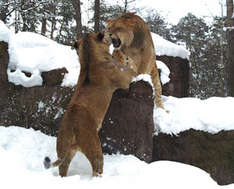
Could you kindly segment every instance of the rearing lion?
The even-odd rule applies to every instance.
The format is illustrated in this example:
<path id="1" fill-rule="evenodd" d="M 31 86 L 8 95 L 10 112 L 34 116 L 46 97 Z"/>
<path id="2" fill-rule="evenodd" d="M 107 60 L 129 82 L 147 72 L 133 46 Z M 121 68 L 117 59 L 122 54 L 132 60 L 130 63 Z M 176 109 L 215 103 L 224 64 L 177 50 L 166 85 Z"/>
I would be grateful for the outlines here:
<path id="1" fill-rule="evenodd" d="M 162 103 L 161 96 L 162 91 L 160 82 L 159 75 L 156 63 L 156 59 L 154 47 L 149 27 L 141 18 L 133 13 L 127 13 L 119 17 L 107 21 L 106 35 L 109 36 L 112 42 L 115 49 L 114 54 L 120 54 L 122 53 L 128 57 L 132 60 L 134 65 L 135 65 L 137 74 L 150 74 L 155 88 L 155 102 L 157 106 L 164 109 L 164 107 Z"/>
<path id="2" fill-rule="evenodd" d="M 92 167 L 93 177 L 103 173 L 103 157 L 100 140 L 98 134 L 100 128 L 114 91 L 118 88 L 127 88 L 132 78 L 135 74 L 132 70 L 127 68 L 121 71 L 116 64 L 120 61 L 125 61 L 125 57 L 119 60 L 111 55 L 109 52 L 109 45 L 105 39 L 103 33 L 93 34 L 95 33 L 85 34 L 82 40 L 80 40 L 73 45 L 77 50 L 80 59 L 81 69 L 77 86 L 62 120 L 57 139 L 57 152 L 58 160 L 52 163 L 48 157 L 45 158 L 44 165 L 47 168 L 59 166 L 59 172 L 60 176 L 66 176 L 71 161 L 77 151 L 81 151 L 87 158 L 90 162 Z"/>

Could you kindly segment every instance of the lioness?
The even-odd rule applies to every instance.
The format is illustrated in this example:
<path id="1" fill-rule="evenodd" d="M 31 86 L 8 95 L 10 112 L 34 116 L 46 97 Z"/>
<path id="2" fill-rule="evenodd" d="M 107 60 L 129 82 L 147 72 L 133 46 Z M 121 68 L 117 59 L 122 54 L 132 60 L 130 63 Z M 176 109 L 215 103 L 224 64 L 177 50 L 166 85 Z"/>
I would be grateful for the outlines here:
<path id="1" fill-rule="evenodd" d="M 113 44 L 115 51 L 118 51 L 118 54 L 122 53 L 128 57 L 132 60 L 134 65 L 135 65 L 137 74 L 150 74 L 155 88 L 155 104 L 159 107 L 165 109 L 162 103 L 161 96 L 162 91 L 160 82 L 159 75 L 156 63 L 156 59 L 154 47 L 149 27 L 141 18 L 133 13 L 127 13 L 123 15 L 114 19 L 107 20 L 106 32 Z"/>
<path id="2" fill-rule="evenodd" d="M 77 50 L 80 59 L 81 69 L 77 86 L 65 113 L 59 131 L 57 141 L 57 152 L 58 160 L 51 164 L 50 159 L 46 156 L 44 163 L 45 169 L 54 166 L 59 166 L 59 174 L 62 176 L 66 176 L 71 161 L 77 151 L 82 152 L 89 160 L 92 166 L 93 176 L 96 176 L 103 173 L 103 157 L 100 140 L 99 139 L 98 132 L 100 128 L 114 91 L 118 88 L 127 88 L 132 78 L 136 74 L 130 69 L 126 69 L 122 71 L 116 66 L 118 59 L 113 59 L 111 54 L 109 52 L 109 45 L 105 39 L 103 33 L 99 33 L 95 34 L 91 33 L 85 35 L 82 40 L 77 41 L 74 46 Z"/>

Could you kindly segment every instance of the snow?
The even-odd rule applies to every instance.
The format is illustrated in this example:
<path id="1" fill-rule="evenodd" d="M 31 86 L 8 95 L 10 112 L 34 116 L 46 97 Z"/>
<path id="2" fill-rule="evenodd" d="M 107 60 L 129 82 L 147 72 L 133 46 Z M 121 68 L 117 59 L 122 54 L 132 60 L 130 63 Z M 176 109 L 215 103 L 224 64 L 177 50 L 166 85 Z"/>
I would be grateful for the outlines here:
<path id="1" fill-rule="evenodd" d="M 199 131 L 203 131 L 215 134 L 223 130 L 227 131 L 230 130 L 234 130 L 234 119 L 233 115 L 234 99 L 233 97 L 212 97 L 205 100 L 201 100 L 196 98 L 179 98 L 168 96 L 170 97 L 163 96 L 163 102 L 166 109 L 170 111 L 167 113 L 163 110 L 159 108 L 154 108 L 154 118 L 156 133 L 159 131 L 167 134 L 171 134 L 178 135 L 179 133 L 190 129 L 194 129 Z"/>
<path id="2" fill-rule="evenodd" d="M 3 41 L 8 43 L 9 41 L 10 35 L 10 31 L 2 21 L 0 19 L 0 41 Z"/>
<path id="3" fill-rule="evenodd" d="M 29 32 L 20 32 L 16 34 L 12 34 L 8 28 L 0 21 L 0 41 L 4 41 L 9 43 L 9 48 L 8 50 L 10 58 L 7 72 L 8 74 L 8 80 L 16 85 L 21 85 L 25 87 L 42 86 L 43 80 L 41 76 L 41 72 L 44 72 L 65 67 L 67 69 L 68 73 L 65 74 L 63 81 L 61 85 L 63 86 L 72 87 L 76 85 L 78 79 L 80 68 L 77 53 L 68 46 L 61 45 L 41 35 Z M 31 77 L 27 77 L 23 72 L 31 73 Z"/>
<path id="4" fill-rule="evenodd" d="M 224 29 L 225 31 L 234 30 L 234 26 L 230 27 L 225 27 Z"/>
<path id="5" fill-rule="evenodd" d="M 181 57 L 183 59 L 189 59 L 189 54 L 190 54 L 188 50 L 187 50 L 182 46 L 180 46 L 171 42 L 166 40 L 160 36 L 156 34 L 151 32 L 152 38 L 154 43 L 156 55 L 161 56 L 165 55 L 175 57 Z"/>
<path id="6" fill-rule="evenodd" d="M 198 168 L 180 163 L 165 161 L 159 161 L 148 164 L 130 155 L 104 155 L 104 171 L 102 177 L 92 178 L 90 165 L 86 158 L 81 154 L 76 155 L 69 168 L 68 177 L 61 178 L 58 174 L 58 169 L 56 168 L 45 170 L 43 167 L 43 160 L 46 155 L 53 159 L 56 159 L 56 138 L 44 135 L 39 131 L 12 126 L 10 127 L 0 127 L 0 164 L 1 170 L 0 174 L 2 187 L 11 189 L 16 188 L 22 188 L 27 189 L 36 188 L 68 188 L 72 189 L 79 188 L 124 188 L 142 188 L 148 186 L 155 188 L 166 188 L 164 189 L 175 188 L 185 189 L 206 188 L 212 189 L 225 188 L 223 189 L 234 187 L 234 185 L 220 186 L 216 184 L 206 172 Z"/>
<path id="7" fill-rule="evenodd" d="M 160 79 L 163 85 L 170 81 L 169 76 L 170 72 L 168 67 L 162 62 L 161 61 L 157 61 L 158 70 L 159 68 L 161 71 Z M 151 86 L 153 90 L 153 94 L 154 92 L 154 87 L 152 82 L 151 75 L 147 74 L 141 74 L 133 78 L 131 82 L 136 82 L 142 80 L 149 83 Z M 154 93 L 153 95 L 155 95 Z"/>
<path id="8" fill-rule="evenodd" d="M 78 61 L 78 57 L 75 50 L 71 50 L 71 47 L 67 46 L 61 45 L 49 39 L 38 34 L 27 32 L 22 32 L 15 35 L 13 39 L 15 44 L 16 54 L 17 52 L 18 61 L 16 65 L 17 69 L 16 71 L 21 72 L 21 70 L 32 73 L 32 75 L 30 78 L 24 77 L 25 81 L 29 80 L 28 82 L 30 85 L 30 81 L 37 81 L 38 85 L 42 85 L 42 79 L 40 75 L 41 72 L 49 71 L 51 70 L 65 67 L 69 73 L 65 74 L 62 86 L 72 86 L 76 85 L 78 78 L 80 66 Z M 19 74 L 15 73 L 16 72 L 10 73 L 8 71 L 9 81 L 17 83 Z M 23 80 L 20 84 L 26 87 L 30 87 L 29 85 L 25 86 L 25 82 Z M 37 84 L 31 84 L 31 86 L 35 86 Z M 16 77 L 12 76 L 16 75 Z"/>
<path id="9" fill-rule="evenodd" d="M 169 74 L 170 76 L 170 71 L 168 67 L 167 68 L 166 64 L 161 61 L 156 60 L 158 61 L 156 61 L 157 67 L 160 71 L 161 69 L 160 79 L 162 83 L 162 85 L 163 85 L 169 82 L 170 81 Z"/>
<path id="10" fill-rule="evenodd" d="M 152 87 L 153 89 L 153 85 L 151 77 L 149 74 L 141 74 L 133 78 L 131 82 L 137 82 L 141 80 L 142 80 L 149 83 Z"/>

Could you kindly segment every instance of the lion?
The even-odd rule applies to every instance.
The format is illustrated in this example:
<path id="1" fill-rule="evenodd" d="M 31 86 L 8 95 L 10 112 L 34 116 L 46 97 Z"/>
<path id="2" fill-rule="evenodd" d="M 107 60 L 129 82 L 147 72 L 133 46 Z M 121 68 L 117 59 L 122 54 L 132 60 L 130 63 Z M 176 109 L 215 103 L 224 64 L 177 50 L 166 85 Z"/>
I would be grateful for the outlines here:
<path id="1" fill-rule="evenodd" d="M 150 30 L 147 24 L 143 20 L 143 19 L 133 13 L 126 13 L 114 19 L 107 20 L 106 29 L 106 35 L 109 36 L 110 40 L 115 48 L 114 53 L 118 50 L 118 54 L 123 54 L 133 61 L 135 68 L 134 68 L 137 74 L 147 74 L 151 75 L 152 81 L 154 85 L 155 101 L 156 106 L 165 109 L 163 105 L 161 97 L 162 91 L 159 75 L 156 63 L 156 58 L 154 46 L 151 35 Z"/>
<path id="2" fill-rule="evenodd" d="M 129 68 L 122 70 L 119 69 L 117 62 L 127 60 L 123 57 L 119 61 L 117 56 L 113 58 L 109 51 L 109 43 L 105 40 L 104 33 L 100 32 L 96 34 L 96 33 L 85 34 L 83 38 L 72 45 L 76 48 L 78 53 L 81 67 L 80 75 L 79 77 L 77 86 L 65 112 L 58 134 L 57 141 L 57 154 L 58 158 L 53 164 L 48 156 L 44 160 L 44 164 L 45 168 L 59 166 L 59 175 L 63 177 L 66 176 L 71 161 L 77 151 L 82 152 L 88 159 L 92 167 L 93 176 L 97 176 L 103 174 L 103 155 L 100 141 L 98 133 L 102 125 L 103 120 L 112 97 L 112 93 L 118 88 L 127 88 L 132 79 L 137 74 Z M 122 66 L 126 64 L 126 62 L 122 62 Z"/>

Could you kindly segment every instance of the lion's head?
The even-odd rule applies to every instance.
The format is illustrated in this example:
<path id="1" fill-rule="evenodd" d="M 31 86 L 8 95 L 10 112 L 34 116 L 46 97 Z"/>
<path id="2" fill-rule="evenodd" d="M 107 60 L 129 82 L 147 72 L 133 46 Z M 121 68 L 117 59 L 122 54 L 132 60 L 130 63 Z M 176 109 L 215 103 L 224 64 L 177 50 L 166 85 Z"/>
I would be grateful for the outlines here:
<path id="1" fill-rule="evenodd" d="M 83 35 L 82 39 L 79 40 L 72 43 L 72 48 L 77 50 L 77 52 L 79 56 L 83 56 L 85 54 L 82 54 L 91 50 L 97 49 L 97 50 L 101 51 L 106 50 L 104 51 L 109 51 L 110 42 L 108 38 L 106 37 L 105 36 L 104 32 L 100 32 L 96 33 L 87 33 Z"/>
<path id="2" fill-rule="evenodd" d="M 107 21 L 106 30 L 106 34 L 111 40 L 114 47 L 115 48 L 119 49 L 122 47 L 128 47 L 133 46 L 138 47 L 142 46 L 144 40 L 145 34 L 144 30 L 142 29 L 144 22 L 134 13 L 127 13 L 123 15 L 114 19 L 110 19 Z"/>
<path id="3" fill-rule="evenodd" d="M 112 58 L 110 53 L 109 52 L 109 47 L 110 43 L 106 40 L 104 33 L 105 32 L 100 32 L 96 33 L 87 33 L 83 35 L 82 39 L 72 43 L 72 48 L 76 49 L 78 54 L 81 66 L 81 74 L 80 74 L 83 79 L 81 79 L 82 84 L 88 84 L 90 81 L 90 68 L 96 64 L 100 64 L 106 61 L 110 61 L 111 57 Z"/>

